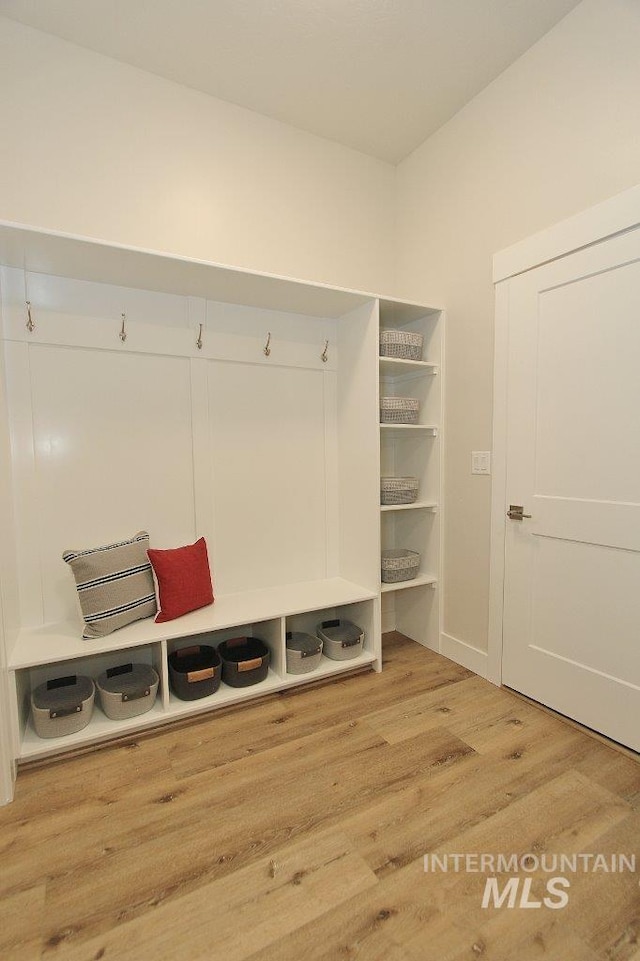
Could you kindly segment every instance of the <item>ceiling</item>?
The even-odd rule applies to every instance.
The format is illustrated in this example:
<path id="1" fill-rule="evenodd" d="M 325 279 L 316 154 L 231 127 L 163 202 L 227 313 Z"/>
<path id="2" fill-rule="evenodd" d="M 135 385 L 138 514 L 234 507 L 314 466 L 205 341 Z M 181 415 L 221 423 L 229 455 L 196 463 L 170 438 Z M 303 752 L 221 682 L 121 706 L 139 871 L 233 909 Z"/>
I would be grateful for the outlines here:
<path id="1" fill-rule="evenodd" d="M 0 0 L 1 14 L 116 59 L 392 163 L 404 158 L 576 6 L 579 0 L 45 0 Z"/>

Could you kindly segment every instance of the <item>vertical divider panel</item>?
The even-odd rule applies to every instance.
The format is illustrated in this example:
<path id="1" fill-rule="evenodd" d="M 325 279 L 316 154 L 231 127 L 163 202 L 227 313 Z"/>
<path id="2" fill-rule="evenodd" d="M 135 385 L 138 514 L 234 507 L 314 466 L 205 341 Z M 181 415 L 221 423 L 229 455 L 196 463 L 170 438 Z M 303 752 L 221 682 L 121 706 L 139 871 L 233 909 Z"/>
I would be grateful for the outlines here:
<path id="1" fill-rule="evenodd" d="M 0 488 L 6 493 L 0 502 L 0 805 L 12 799 L 15 776 L 15 747 L 17 736 L 11 737 L 15 727 L 15 676 L 7 670 L 8 660 L 20 622 L 20 596 L 17 577 L 17 559 L 13 500 L 10 494 L 12 487 L 11 448 L 6 393 L 6 372 L 4 344 L 0 345 Z M 0 322 L 2 318 L 3 304 L 0 296 Z M 3 272 L 0 272 L 0 294 L 2 290 Z"/>
<path id="2" fill-rule="evenodd" d="M 17 672 L 13 671 L 9 672 L 9 687 L 14 694 L 10 708 L 10 732 L 13 750 L 13 757 L 18 757 L 21 752 L 21 747 L 25 729 L 28 722 L 29 704 L 31 689 L 29 672 L 24 670 Z"/>
<path id="3" fill-rule="evenodd" d="M 160 681 L 162 704 L 164 711 L 169 708 L 170 697 L 169 680 L 168 653 L 166 640 L 162 640 L 154 649 L 154 659 L 157 651 L 160 663 L 155 665 L 160 677 Z"/>
<path id="4" fill-rule="evenodd" d="M 280 663 L 279 673 L 283 678 L 287 676 L 286 663 L 286 618 L 282 616 L 279 620 L 280 630 L 280 658 L 279 665 Z"/>
<path id="5" fill-rule="evenodd" d="M 279 617 L 266 621 L 253 624 L 253 629 L 256 636 L 262 639 L 270 649 L 272 655 L 271 659 L 270 668 L 274 673 L 280 677 L 284 677 L 286 673 L 285 648 L 285 625 L 284 618 Z"/>
<path id="6" fill-rule="evenodd" d="M 379 590 L 379 562 L 380 558 L 379 503 L 380 449 L 378 400 L 378 301 L 372 301 L 342 316 L 339 321 L 338 433 L 340 484 L 340 572 L 342 577 L 375 591 Z"/>
<path id="7" fill-rule="evenodd" d="M 215 567 L 214 507 L 213 500 L 213 454 L 211 447 L 209 417 L 209 402 L 207 378 L 208 370 L 208 360 L 196 358 L 190 361 L 192 444 L 194 491 L 194 522 L 197 537 L 204 536 L 207 540 L 212 571 Z"/>
<path id="8" fill-rule="evenodd" d="M 380 499 L 379 488 L 380 466 L 379 391 L 379 300 L 374 300 L 339 318 L 338 439 L 339 443 L 340 495 L 340 569 L 341 575 L 376 592 L 380 590 Z M 375 603 L 376 615 L 371 621 L 370 648 L 376 655 L 376 670 L 381 668 L 381 632 L 380 603 L 378 599 Z"/>
<path id="9" fill-rule="evenodd" d="M 326 577 L 339 576 L 340 570 L 339 545 L 339 468 L 337 408 L 338 390 L 338 379 L 336 371 L 326 371 L 323 378 L 325 443 L 325 453 L 324 457 L 326 494 L 325 503 L 326 525 Z"/>

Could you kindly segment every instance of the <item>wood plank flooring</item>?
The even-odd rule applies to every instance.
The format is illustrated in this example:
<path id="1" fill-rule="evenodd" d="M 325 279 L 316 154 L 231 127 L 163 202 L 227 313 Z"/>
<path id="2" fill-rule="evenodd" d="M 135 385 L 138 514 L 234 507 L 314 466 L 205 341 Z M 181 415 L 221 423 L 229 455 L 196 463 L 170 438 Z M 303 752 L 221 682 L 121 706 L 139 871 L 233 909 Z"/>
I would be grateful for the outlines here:
<path id="1" fill-rule="evenodd" d="M 415 961 L 486 959 L 493 961 L 628 961 L 640 959 L 640 766 L 637 760 L 397 634 L 385 637 L 383 674 L 365 673 L 283 694 L 73 758 L 20 771 L 14 803 L 0 810 L 0 958 L 7 961 Z M 482 907 L 485 873 L 424 872 L 424 854 L 620 853 L 637 856 L 639 872 L 570 874 L 569 904 L 562 910 Z M 549 876 L 534 871 L 531 890 L 539 900 Z"/>

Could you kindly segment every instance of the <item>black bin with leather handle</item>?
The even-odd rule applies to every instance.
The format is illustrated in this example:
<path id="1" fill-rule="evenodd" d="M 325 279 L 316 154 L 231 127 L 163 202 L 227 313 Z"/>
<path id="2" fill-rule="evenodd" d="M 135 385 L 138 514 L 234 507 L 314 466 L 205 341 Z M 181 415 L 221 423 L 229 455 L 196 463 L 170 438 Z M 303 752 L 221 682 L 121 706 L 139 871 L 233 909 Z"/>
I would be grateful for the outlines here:
<path id="1" fill-rule="evenodd" d="M 267 678 L 270 659 L 270 650 L 260 638 L 243 636 L 230 639 L 221 643 L 217 648 L 222 662 L 222 680 L 228 685 L 236 688 L 249 686 L 261 682 Z"/>
<path id="2" fill-rule="evenodd" d="M 185 700 L 194 700 L 208 696 L 216 692 L 220 684 L 221 678 L 221 660 L 215 648 L 207 645 L 197 644 L 175 650 L 168 657 L 171 688 L 178 698 Z"/>

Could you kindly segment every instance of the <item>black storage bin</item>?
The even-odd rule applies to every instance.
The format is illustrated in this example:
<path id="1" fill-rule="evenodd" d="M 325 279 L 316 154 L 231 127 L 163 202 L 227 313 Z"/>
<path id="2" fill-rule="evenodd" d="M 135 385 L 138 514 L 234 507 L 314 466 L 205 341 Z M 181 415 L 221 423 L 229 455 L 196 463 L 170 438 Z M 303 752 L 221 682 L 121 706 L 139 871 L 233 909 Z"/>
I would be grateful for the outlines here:
<path id="1" fill-rule="evenodd" d="M 221 677 L 221 660 L 215 648 L 205 645 L 193 645 L 172 651 L 168 659 L 171 688 L 178 697 L 183 700 L 195 700 L 212 694 L 219 688 Z"/>
<path id="2" fill-rule="evenodd" d="M 253 685 L 266 679 L 270 660 L 270 651 L 264 642 L 258 638 L 242 636 L 230 639 L 221 643 L 217 649 L 222 660 L 222 679 L 227 685 L 238 688 Z"/>

